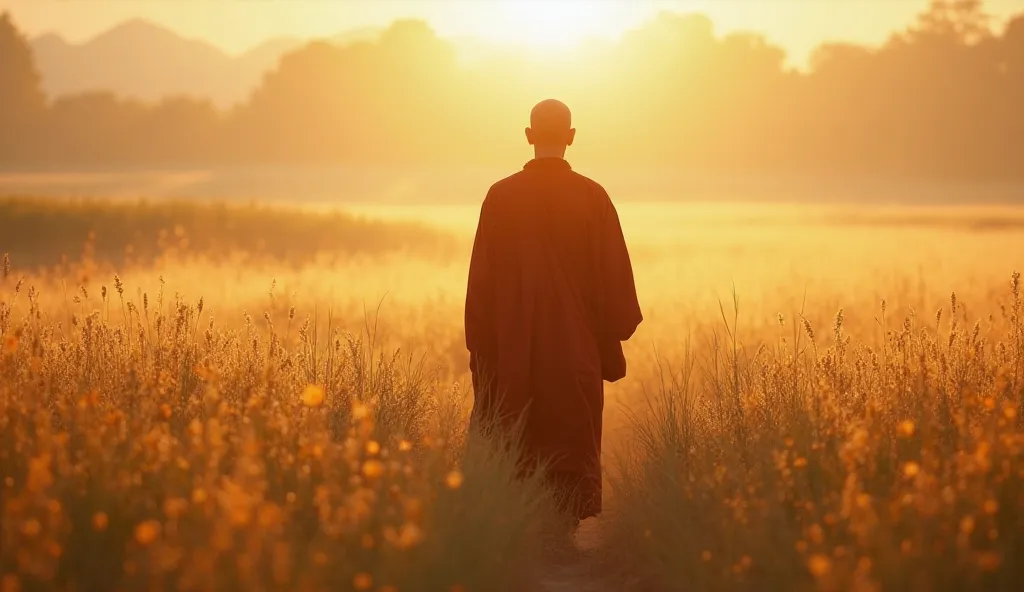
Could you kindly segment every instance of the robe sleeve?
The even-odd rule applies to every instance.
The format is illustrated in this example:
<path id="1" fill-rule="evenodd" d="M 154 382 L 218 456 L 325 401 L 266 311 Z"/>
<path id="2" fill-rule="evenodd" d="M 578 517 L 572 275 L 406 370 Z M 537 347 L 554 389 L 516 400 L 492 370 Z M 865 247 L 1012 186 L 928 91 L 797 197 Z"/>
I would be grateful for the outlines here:
<path id="1" fill-rule="evenodd" d="M 493 267 L 490 255 L 492 236 L 491 213 L 492 191 L 489 191 L 482 207 L 474 241 L 470 263 L 465 308 L 465 329 L 466 345 L 473 358 L 492 352 L 496 346 L 496 328 L 494 324 L 494 286 L 492 274 Z"/>
<path id="2" fill-rule="evenodd" d="M 606 335 L 619 341 L 626 341 L 631 337 L 643 319 L 637 297 L 631 263 L 617 211 L 602 188 L 603 201 L 600 219 L 599 248 L 599 275 L 601 294 L 601 319 Z"/>

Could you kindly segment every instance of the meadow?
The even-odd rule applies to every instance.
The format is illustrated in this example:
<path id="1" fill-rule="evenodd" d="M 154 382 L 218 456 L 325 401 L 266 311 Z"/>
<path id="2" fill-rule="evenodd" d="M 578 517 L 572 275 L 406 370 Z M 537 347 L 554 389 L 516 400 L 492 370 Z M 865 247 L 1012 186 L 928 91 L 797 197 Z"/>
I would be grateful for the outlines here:
<path id="1" fill-rule="evenodd" d="M 0 282 L 0 562 L 4 589 L 163 589 L 538 590 L 549 571 L 538 544 L 552 515 L 540 483 L 514 480 L 508 443 L 479 441 L 465 426 L 471 400 L 462 337 L 462 300 L 476 208 L 350 208 L 357 212 L 182 201 L 0 199 L 0 252 L 9 253 Z M 630 203 L 619 206 L 646 321 L 625 348 L 631 374 L 606 390 L 606 514 L 585 529 L 594 540 L 586 584 L 597 590 L 912 590 L 1011 589 L 1024 574 L 1024 323 L 1018 271 L 1024 268 L 1024 208 L 1000 207 Z"/>

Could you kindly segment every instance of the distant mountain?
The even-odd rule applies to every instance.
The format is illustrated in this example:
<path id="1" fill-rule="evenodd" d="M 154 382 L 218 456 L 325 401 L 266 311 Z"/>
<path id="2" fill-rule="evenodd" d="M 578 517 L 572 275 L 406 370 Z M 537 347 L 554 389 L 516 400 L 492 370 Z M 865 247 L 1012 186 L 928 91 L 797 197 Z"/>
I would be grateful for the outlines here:
<path id="1" fill-rule="evenodd" d="M 205 41 L 184 38 L 169 30 L 144 20 L 137 19 L 125 22 L 81 44 L 70 44 L 56 34 L 47 34 L 31 40 L 44 90 L 50 97 L 92 91 L 110 91 L 121 96 L 154 102 L 168 96 L 188 96 L 212 100 L 218 106 L 228 106 L 245 100 L 267 71 L 275 67 L 281 55 L 306 43 L 305 39 L 283 37 L 269 40 L 238 56 L 231 56 Z M 332 42 L 342 44 L 374 38 L 379 31 L 375 29 L 359 29 L 330 38 Z"/>

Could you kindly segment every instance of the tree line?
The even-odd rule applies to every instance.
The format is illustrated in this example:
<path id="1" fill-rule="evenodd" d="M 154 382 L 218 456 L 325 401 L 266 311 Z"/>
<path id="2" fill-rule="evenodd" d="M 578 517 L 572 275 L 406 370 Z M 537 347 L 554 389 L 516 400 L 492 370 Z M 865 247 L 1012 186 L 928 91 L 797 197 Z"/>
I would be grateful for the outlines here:
<path id="1" fill-rule="evenodd" d="M 46 98 L 29 47 L 8 14 L 0 18 L 0 162 L 12 164 L 140 166 L 290 164 L 416 165 L 495 164 L 523 157 L 522 132 L 530 105 L 551 95 L 571 105 L 580 130 L 573 157 L 592 165 L 661 167 L 679 170 L 756 171 L 907 177 L 1006 180 L 1024 178 L 1024 13 L 1000 24 L 989 21 L 980 0 L 933 0 L 925 12 L 878 47 L 828 42 L 815 50 L 806 73 L 785 68 L 785 52 L 756 33 L 717 34 L 707 16 L 664 13 L 616 41 L 593 41 L 573 53 L 540 60 L 513 53 L 471 64 L 460 61 L 455 47 L 420 21 L 397 21 L 374 41 L 340 46 L 318 41 L 285 55 L 245 103 L 224 111 L 199 98 L 171 97 L 153 105 L 101 92 Z"/>

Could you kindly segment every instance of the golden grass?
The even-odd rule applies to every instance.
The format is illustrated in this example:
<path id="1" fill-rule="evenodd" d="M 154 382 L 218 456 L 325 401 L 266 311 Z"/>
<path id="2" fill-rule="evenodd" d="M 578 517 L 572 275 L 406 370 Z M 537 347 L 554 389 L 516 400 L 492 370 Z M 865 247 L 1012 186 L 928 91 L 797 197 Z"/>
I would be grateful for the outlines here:
<path id="1" fill-rule="evenodd" d="M 517 483 L 501 446 L 464 447 L 468 397 L 461 323 L 466 257 L 421 257 L 415 242 L 394 253 L 358 247 L 292 259 L 253 255 L 244 244 L 236 258 L 218 258 L 215 246 L 168 253 L 133 263 L 94 248 L 84 259 L 45 269 L 18 262 L 0 281 L 0 502 L 3 520 L 0 570 L 7 584 L 157 588 L 226 586 L 387 590 L 519 590 L 542 569 L 536 537 L 550 512 L 538 483 Z M 853 221 L 838 208 L 717 207 L 620 206 L 646 320 L 627 348 L 630 376 L 607 389 L 606 444 L 610 485 L 603 531 L 614 571 L 651 589 L 1000 589 L 1021 576 L 1021 425 L 1022 341 L 1019 296 L 1006 287 L 1008 271 L 1024 268 L 1021 230 L 985 211 L 866 211 Z M 462 223 L 440 239 L 465 252 L 473 229 Z"/>
<path id="2" fill-rule="evenodd" d="M 534 539 L 549 510 L 538 482 L 515 482 L 510 454 L 485 442 L 466 451 L 461 397 L 421 365 L 374 347 L 371 341 L 334 331 L 319 335 L 312 323 L 278 331 L 268 317 L 265 329 L 219 330 L 203 316 L 204 304 L 146 296 L 139 304 L 128 299 L 111 318 L 96 312 L 74 320 L 66 335 L 48 320 L 30 289 L 20 314 L 0 322 L 0 504 L 3 520 L 0 568 L 9 586 L 105 589 L 207 589 L 211 586 L 280 589 L 412 590 L 518 589 L 540 558 Z M 517 557 L 514 567 L 501 559 L 504 553 Z"/>
<path id="3" fill-rule="evenodd" d="M 953 294 L 947 307 L 932 315 L 895 315 L 882 303 L 877 315 L 880 338 L 872 346 L 854 341 L 844 330 L 844 312 L 840 310 L 830 327 L 815 327 L 805 319 L 779 319 L 779 336 L 752 350 L 738 344 L 733 313 L 724 314 L 718 339 L 702 351 L 691 351 L 676 368 L 665 370 L 645 409 L 632 416 L 633 440 L 619 451 L 613 485 L 616 511 L 608 527 L 608 541 L 625 572 L 639 578 L 655 590 L 800 589 L 857 590 L 1015 589 L 1024 570 L 1024 323 L 1019 274 L 1015 274 L 993 317 L 971 320 Z"/>

